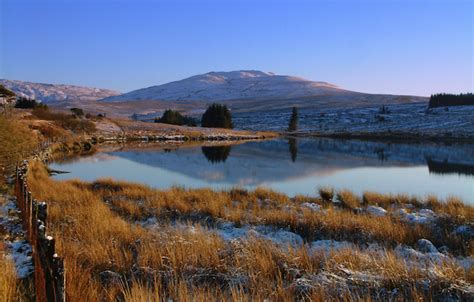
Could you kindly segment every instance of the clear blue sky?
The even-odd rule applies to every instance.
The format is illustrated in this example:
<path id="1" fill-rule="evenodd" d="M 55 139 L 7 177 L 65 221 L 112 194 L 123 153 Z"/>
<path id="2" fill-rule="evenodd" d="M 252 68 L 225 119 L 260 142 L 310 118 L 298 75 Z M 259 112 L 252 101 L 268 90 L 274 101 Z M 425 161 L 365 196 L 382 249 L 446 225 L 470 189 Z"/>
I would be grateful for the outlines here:
<path id="1" fill-rule="evenodd" d="M 364 1 L 360 0 L 288 1 L 254 0 L 216 1 L 128 1 L 98 0 L 93 1 L 57 0 L 0 0 L 0 52 L 0 78 L 4 78 L 50 83 L 64 83 L 115 89 L 123 92 L 159 84 L 210 71 L 226 71 L 242 69 L 254 69 L 331 82 L 345 88 L 363 92 L 428 95 L 434 92 L 465 92 L 474 90 L 473 65 L 473 1 L 453 0 L 432 0 Z"/>

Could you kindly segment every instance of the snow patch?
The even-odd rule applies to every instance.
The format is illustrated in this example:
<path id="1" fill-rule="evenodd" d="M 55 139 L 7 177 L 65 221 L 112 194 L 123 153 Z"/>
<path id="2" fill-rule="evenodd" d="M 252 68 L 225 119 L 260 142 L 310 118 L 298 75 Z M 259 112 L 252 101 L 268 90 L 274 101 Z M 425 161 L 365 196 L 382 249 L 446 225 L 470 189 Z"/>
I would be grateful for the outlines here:
<path id="1" fill-rule="evenodd" d="M 32 250 L 30 244 L 25 240 L 20 240 L 12 242 L 7 242 L 6 244 L 9 249 L 11 253 L 6 256 L 11 258 L 15 264 L 16 271 L 19 278 L 25 278 L 29 276 L 34 270 L 31 254 L 32 254 Z"/>
<path id="2" fill-rule="evenodd" d="M 306 203 L 302 203 L 301 206 L 312 210 L 316 212 L 320 212 L 321 210 L 321 206 L 315 203 L 311 203 L 305 202 Z"/>
<path id="3" fill-rule="evenodd" d="M 387 213 L 387 211 L 381 207 L 375 206 L 368 206 L 366 210 L 370 215 L 377 216 L 382 217 L 380 216 L 385 216 Z"/>
<path id="4" fill-rule="evenodd" d="M 407 212 L 407 210 L 402 208 L 395 212 L 396 215 L 400 216 L 401 220 L 411 223 L 416 224 L 425 224 L 433 222 L 437 217 L 435 213 L 431 210 L 427 209 L 423 209 L 419 211 L 413 211 L 410 213 Z"/>

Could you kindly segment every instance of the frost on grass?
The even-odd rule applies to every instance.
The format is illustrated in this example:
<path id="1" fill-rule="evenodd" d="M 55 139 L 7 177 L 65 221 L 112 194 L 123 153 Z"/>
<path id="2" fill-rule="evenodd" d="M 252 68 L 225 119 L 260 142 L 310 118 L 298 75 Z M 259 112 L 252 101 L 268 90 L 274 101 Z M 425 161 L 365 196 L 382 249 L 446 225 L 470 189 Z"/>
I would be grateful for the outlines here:
<path id="1" fill-rule="evenodd" d="M 6 232 L 3 236 L 3 244 L 7 247 L 5 256 L 13 260 L 18 278 L 25 278 L 33 274 L 34 268 L 31 255 L 32 255 L 32 250 L 30 244 L 24 239 L 25 237 L 20 217 L 19 218 L 20 213 L 13 198 L 10 198 L 4 203 L 0 205 L 0 227 Z"/>
<path id="2" fill-rule="evenodd" d="M 25 240 L 18 240 L 20 241 L 8 242 L 6 243 L 8 247 L 10 252 L 8 256 L 12 259 L 15 264 L 16 271 L 19 278 L 25 278 L 32 274 L 34 270 L 31 254 L 32 254 L 32 250 L 30 244 Z"/>

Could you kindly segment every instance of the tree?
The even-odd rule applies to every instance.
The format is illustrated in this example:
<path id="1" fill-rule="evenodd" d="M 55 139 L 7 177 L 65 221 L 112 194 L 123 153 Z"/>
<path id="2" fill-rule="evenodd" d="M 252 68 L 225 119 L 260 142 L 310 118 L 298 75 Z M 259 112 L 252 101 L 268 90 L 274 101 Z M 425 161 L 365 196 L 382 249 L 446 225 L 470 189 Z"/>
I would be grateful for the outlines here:
<path id="1" fill-rule="evenodd" d="M 472 93 L 461 94 L 457 95 L 456 94 L 452 94 L 440 93 L 442 94 L 437 94 L 431 95 L 428 108 L 432 108 L 446 106 L 455 106 L 474 105 L 474 94 Z"/>
<path id="2" fill-rule="evenodd" d="M 290 117 L 289 125 L 287 130 L 290 132 L 296 131 L 298 127 L 298 115 L 297 108 L 295 107 L 293 107 L 292 112 L 291 119 Z"/>
<path id="3" fill-rule="evenodd" d="M 168 124 L 177 125 L 183 125 L 184 123 L 184 119 L 182 115 L 177 111 L 171 110 L 172 109 L 167 109 L 163 114 L 161 118 L 157 119 L 155 119 L 155 122 Z"/>
<path id="4" fill-rule="evenodd" d="M 15 103 L 16 98 L 16 94 L 12 91 L 6 88 L 2 85 L 0 83 L 0 104 L 2 107 L 5 115 L 6 114 L 7 114 L 8 109 Z"/>
<path id="5" fill-rule="evenodd" d="M 221 128 L 225 128 L 232 129 L 233 125 L 230 111 L 229 110 L 226 105 L 212 104 L 206 110 L 202 117 L 201 122 L 202 127 Z"/>
<path id="6" fill-rule="evenodd" d="M 26 109 L 35 108 L 39 105 L 38 104 L 35 99 L 31 99 L 23 97 L 20 97 L 16 102 L 15 104 L 15 108 Z"/>

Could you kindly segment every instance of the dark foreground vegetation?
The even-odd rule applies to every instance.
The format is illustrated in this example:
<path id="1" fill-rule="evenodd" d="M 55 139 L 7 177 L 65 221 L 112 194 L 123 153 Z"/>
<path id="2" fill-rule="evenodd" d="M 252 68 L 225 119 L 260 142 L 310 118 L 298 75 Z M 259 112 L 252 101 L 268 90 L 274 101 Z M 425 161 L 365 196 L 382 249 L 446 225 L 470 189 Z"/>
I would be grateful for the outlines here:
<path id="1" fill-rule="evenodd" d="M 441 107 L 446 106 L 455 106 L 470 105 L 474 105 L 474 94 L 470 93 L 462 94 L 456 95 L 458 94 L 447 94 L 444 93 L 440 94 L 435 94 L 430 96 L 429 104 L 429 108 Z"/>

